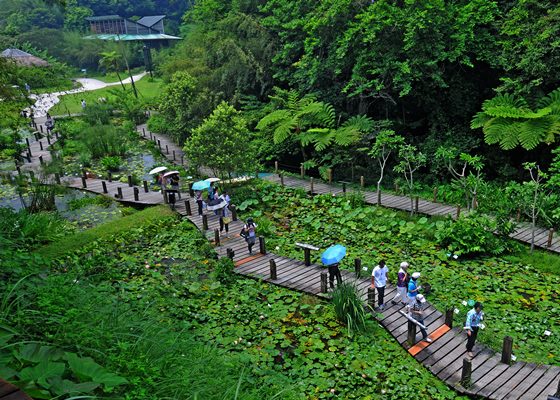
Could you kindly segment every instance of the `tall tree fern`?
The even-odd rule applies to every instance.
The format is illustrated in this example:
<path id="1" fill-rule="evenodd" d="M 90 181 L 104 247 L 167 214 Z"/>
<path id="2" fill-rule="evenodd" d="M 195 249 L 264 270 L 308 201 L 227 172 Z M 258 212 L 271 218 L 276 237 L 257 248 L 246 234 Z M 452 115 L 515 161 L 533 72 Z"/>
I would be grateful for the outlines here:
<path id="1" fill-rule="evenodd" d="M 474 116 L 471 122 L 471 129 L 482 128 L 487 144 L 499 144 L 504 150 L 510 150 L 520 146 L 528 150 L 533 149 L 542 143 L 551 143 L 555 141 L 556 136 L 560 135 L 560 87 L 538 101 L 535 108 L 531 108 L 525 99 L 511 95 L 499 95 L 484 102 L 481 111 Z"/>

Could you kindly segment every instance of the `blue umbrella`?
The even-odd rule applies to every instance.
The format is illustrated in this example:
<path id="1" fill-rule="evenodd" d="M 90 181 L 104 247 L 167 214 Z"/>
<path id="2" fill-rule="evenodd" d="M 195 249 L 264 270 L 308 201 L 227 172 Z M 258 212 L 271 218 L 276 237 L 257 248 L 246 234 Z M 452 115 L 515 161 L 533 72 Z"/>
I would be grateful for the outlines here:
<path id="1" fill-rule="evenodd" d="M 332 246 L 327 249 L 322 253 L 321 258 L 322 263 L 327 266 L 340 262 L 346 254 L 346 248 L 343 246 L 338 244 L 333 246 Z"/>
<path id="2" fill-rule="evenodd" d="M 198 181 L 193 184 L 192 187 L 193 190 L 199 190 L 201 191 L 209 188 L 210 186 L 210 182 L 204 181 Z"/>

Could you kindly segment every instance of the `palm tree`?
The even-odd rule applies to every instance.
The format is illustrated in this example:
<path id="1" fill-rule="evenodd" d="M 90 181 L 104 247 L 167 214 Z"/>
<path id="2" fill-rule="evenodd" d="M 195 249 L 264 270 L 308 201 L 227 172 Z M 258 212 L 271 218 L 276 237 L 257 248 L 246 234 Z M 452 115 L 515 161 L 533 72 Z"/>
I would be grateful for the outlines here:
<path id="1" fill-rule="evenodd" d="M 111 51 L 109 52 L 101 52 L 100 55 L 101 57 L 99 61 L 99 65 L 107 71 L 115 71 L 119 80 L 124 91 L 127 91 L 122 80 L 119 73 L 119 56 L 116 51 Z"/>
<path id="2" fill-rule="evenodd" d="M 499 143 L 504 150 L 511 150 L 519 145 L 527 150 L 533 149 L 541 143 L 553 143 L 556 135 L 560 135 L 560 87 L 538 101 L 535 110 L 531 109 L 526 100 L 520 97 L 506 94 L 497 96 L 484 102 L 481 111 L 474 116 L 471 122 L 471 129 L 483 128 L 486 143 L 491 144 Z"/>

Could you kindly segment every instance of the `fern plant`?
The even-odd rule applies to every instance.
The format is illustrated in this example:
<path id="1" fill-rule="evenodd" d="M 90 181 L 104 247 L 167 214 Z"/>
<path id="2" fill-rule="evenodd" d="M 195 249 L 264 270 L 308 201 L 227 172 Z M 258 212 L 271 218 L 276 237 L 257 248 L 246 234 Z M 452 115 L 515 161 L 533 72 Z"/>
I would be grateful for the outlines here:
<path id="1" fill-rule="evenodd" d="M 560 87 L 538 101 L 534 110 L 530 107 L 525 99 L 507 94 L 497 96 L 484 102 L 481 111 L 474 116 L 471 122 L 471 129 L 482 128 L 487 144 L 499 144 L 504 150 L 510 150 L 520 146 L 528 150 L 534 149 L 541 143 L 552 143 L 557 135 L 560 135 Z"/>

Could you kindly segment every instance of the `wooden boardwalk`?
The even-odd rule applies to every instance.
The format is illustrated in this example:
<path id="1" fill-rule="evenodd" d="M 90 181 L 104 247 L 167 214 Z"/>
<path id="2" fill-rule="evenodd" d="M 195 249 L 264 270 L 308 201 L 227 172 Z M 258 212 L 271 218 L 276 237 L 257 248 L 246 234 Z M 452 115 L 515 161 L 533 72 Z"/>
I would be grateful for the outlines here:
<path id="1" fill-rule="evenodd" d="M 427 368 L 436 376 L 461 393 L 493 399 L 524 400 L 538 399 L 547 400 L 548 396 L 556 393 L 560 379 L 560 367 L 519 362 L 505 364 L 501 362 L 501 356 L 479 344 L 474 349 L 475 356 L 472 360 L 472 385 L 466 388 L 460 384 L 463 360 L 466 356 L 466 336 L 462 329 L 447 327 L 443 314 L 427 303 L 425 323 L 428 333 L 433 340 L 430 344 L 419 342 L 411 347 L 407 342 L 407 319 L 400 312 L 401 306 L 391 306 L 377 314 L 379 321 L 385 328 L 416 360 Z M 245 242 L 239 235 L 243 222 L 231 221 L 229 236 L 219 236 L 219 243 L 214 243 L 219 257 L 226 257 L 229 249 L 234 252 L 233 259 L 236 266 L 235 271 L 239 274 L 328 299 L 330 294 L 321 292 L 321 275 L 326 269 L 318 265 L 305 266 L 301 261 L 269 253 L 264 248 L 261 253 L 258 242 L 250 255 Z M 187 218 L 201 230 L 209 240 L 215 241 L 215 231 L 219 226 L 219 218 L 212 213 L 205 213 L 209 229 L 203 230 L 203 216 L 187 214 L 187 204 L 196 215 L 196 202 L 186 192 L 175 206 L 176 211 Z M 114 197 L 120 186 L 123 197 L 116 200 L 125 202 L 145 204 L 162 204 L 165 200 L 160 192 L 144 192 L 143 188 L 136 187 L 140 200 L 134 200 L 134 188 L 122 183 L 105 181 L 107 196 Z M 155 139 L 161 146 L 163 154 L 172 161 L 175 150 L 175 163 L 183 164 L 181 148 L 159 134 Z M 356 278 L 353 273 L 342 271 L 343 279 L 354 282 L 363 300 L 367 301 L 370 278 Z M 86 179 L 84 189 L 95 193 L 104 194 L 102 179 Z M 420 203 L 421 210 L 429 211 L 432 207 L 432 215 L 443 215 L 452 211 L 448 205 L 436 211 L 437 205 Z M 322 183 L 315 183 L 314 192 L 340 194 L 341 189 Z M 397 196 L 384 195 L 383 200 L 384 205 L 397 205 L 406 207 L 406 202 Z M 292 178 L 284 178 L 285 185 L 295 187 L 305 187 L 305 181 Z M 64 177 L 70 187 L 83 188 L 82 178 Z M 395 288 L 388 285 L 385 296 L 389 303 L 395 293 Z M 277 278 L 273 280 L 270 275 L 271 259 L 276 263 Z M 150 138 L 144 126 L 140 126 L 138 131 Z M 30 167 L 38 164 L 33 161 L 38 156 L 34 154 Z M 371 204 L 372 200 L 370 192 L 366 197 Z"/>
<path id="2" fill-rule="evenodd" d="M 430 216 L 449 216 L 456 219 L 457 212 L 457 208 L 449 205 L 419 199 L 417 213 Z M 548 242 L 550 230 L 538 227 L 535 231 L 535 246 L 556 253 L 560 253 L 560 238 L 558 233 L 554 233 L 552 237 L 551 246 L 548 246 Z M 289 187 L 302 189 L 308 192 L 311 192 L 311 182 L 307 180 L 291 176 L 286 176 L 281 179 L 279 175 L 270 175 L 262 179 L 279 184 L 283 182 L 285 186 Z M 387 193 L 382 193 L 381 198 L 381 205 L 385 207 L 405 211 L 410 211 L 410 197 L 400 196 Z M 329 194 L 340 195 L 344 193 L 342 187 L 321 182 L 313 181 L 313 194 Z M 521 223 L 518 227 L 509 237 L 529 245 L 531 241 L 531 226 L 526 223 Z M 377 203 L 377 196 L 376 192 L 366 191 L 360 191 L 364 196 L 366 203 L 376 205 Z M 348 194 L 353 190 L 348 189 Z"/>
<path id="3" fill-rule="evenodd" d="M 31 400 L 33 399 L 15 386 L 1 379 L 0 380 L 0 400 Z"/>

